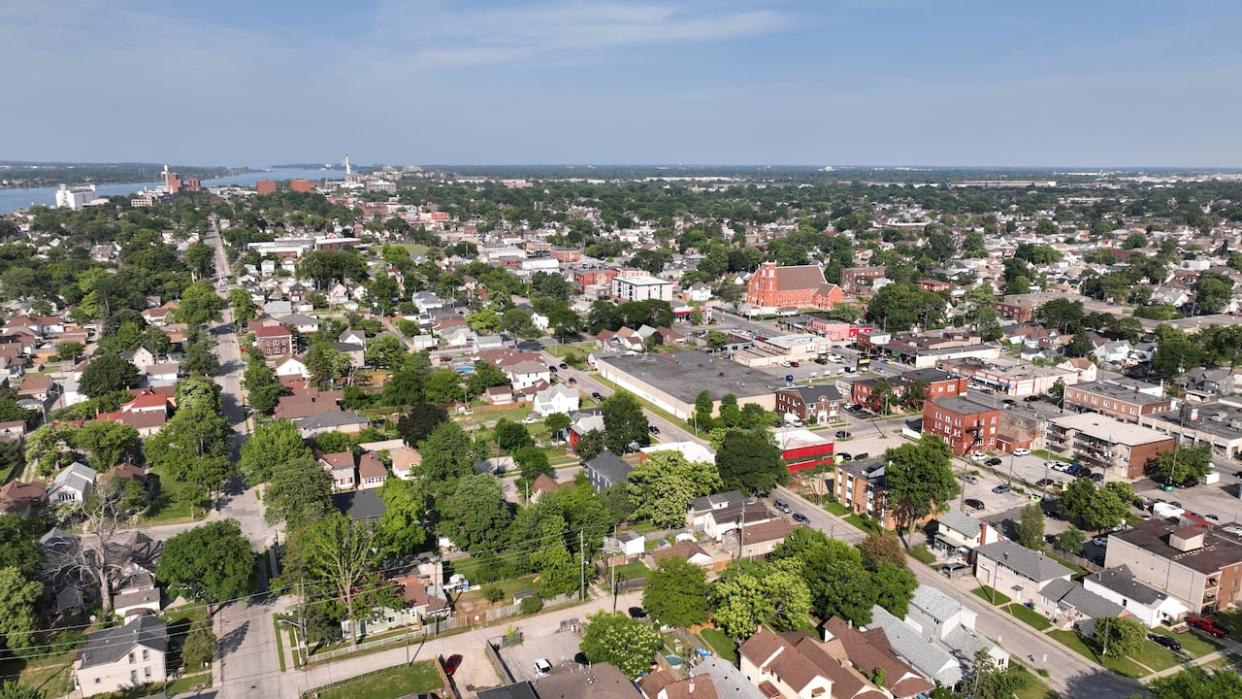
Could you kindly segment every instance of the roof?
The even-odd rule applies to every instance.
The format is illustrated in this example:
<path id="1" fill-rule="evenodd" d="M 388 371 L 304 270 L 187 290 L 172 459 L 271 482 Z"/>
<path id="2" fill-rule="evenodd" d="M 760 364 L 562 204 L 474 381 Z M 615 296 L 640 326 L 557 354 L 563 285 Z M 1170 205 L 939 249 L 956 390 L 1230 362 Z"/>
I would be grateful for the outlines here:
<path id="1" fill-rule="evenodd" d="M 1168 542 L 1169 535 L 1180 527 L 1176 524 L 1169 524 L 1162 520 L 1153 518 L 1125 530 L 1110 534 L 1110 547 L 1114 538 L 1201 573 L 1211 574 L 1227 566 L 1242 562 L 1242 538 L 1230 534 L 1218 527 L 1204 528 L 1204 546 L 1195 550 L 1183 552 L 1170 546 Z"/>
<path id="2" fill-rule="evenodd" d="M 641 696 L 629 679 L 616 667 L 607 663 L 599 663 L 584 667 L 572 661 L 566 661 L 554 669 L 553 673 L 535 681 L 535 686 L 539 699 L 637 699 Z"/>
<path id="3" fill-rule="evenodd" d="M 842 396 L 834 384 L 822 384 L 814 386 L 798 386 L 780 389 L 781 393 L 797 393 L 804 403 L 818 403 L 822 399 L 832 402 L 842 400 Z"/>
<path id="4" fill-rule="evenodd" d="M 387 476 L 387 470 L 382 462 L 373 453 L 366 453 L 361 456 L 358 466 L 359 477 L 364 480 L 367 479 L 382 478 Z"/>
<path id="5" fill-rule="evenodd" d="M 743 545 L 747 546 L 784 539 L 798 527 L 784 519 L 780 518 L 754 524 L 747 524 L 743 530 Z"/>
<path id="6" fill-rule="evenodd" d="M 1040 552 L 1032 551 L 1008 539 L 987 544 L 976 549 L 976 556 L 989 558 L 1032 580 L 1043 582 L 1059 578 L 1067 578 L 1073 573 L 1070 569 Z"/>
<path id="7" fill-rule="evenodd" d="M 156 616 L 144 614 L 136 617 L 123 626 L 115 627 L 88 634 L 86 643 L 81 653 L 81 667 L 86 668 L 109 664 L 121 660 L 134 648 L 139 646 L 166 653 L 168 646 L 167 624 Z"/>
<path id="8" fill-rule="evenodd" d="M 536 694 L 533 685 L 529 682 L 524 681 L 509 685 L 491 689 L 481 690 L 478 694 L 478 699 L 540 699 L 539 695 Z"/>
<path id="9" fill-rule="evenodd" d="M 587 462 L 586 466 L 595 471 L 611 482 L 615 483 L 625 481 L 633 467 L 610 451 L 606 450 Z"/>
<path id="10" fill-rule="evenodd" d="M 706 676 L 711 678 L 718 695 L 724 699 L 765 699 L 763 695 L 754 684 L 749 681 L 737 667 L 715 656 L 702 660 L 689 671 L 692 677 Z M 479 699 L 491 699 L 480 694 Z"/>
<path id="11" fill-rule="evenodd" d="M 816 289 L 826 283 L 823 271 L 819 265 L 805 265 L 782 266 L 775 269 L 777 291 L 785 291 L 807 289 Z"/>
<path id="12" fill-rule="evenodd" d="M 356 424 L 368 424 L 368 419 L 351 411 L 338 411 L 316 414 L 301 418 L 296 421 L 299 427 L 303 429 L 311 429 L 342 426 Z"/>
<path id="13" fill-rule="evenodd" d="M 332 496 L 333 505 L 342 513 L 354 521 L 374 520 L 379 519 L 386 511 L 386 505 L 379 496 L 377 488 L 357 491 L 337 493 Z"/>
<path id="14" fill-rule="evenodd" d="M 953 396 L 948 397 L 941 397 L 933 399 L 931 403 L 940 408 L 961 415 L 971 415 L 989 412 L 998 412 L 998 408 L 981 403 L 967 397 Z"/>
<path id="15" fill-rule="evenodd" d="M 318 458 L 320 462 L 327 465 L 330 469 L 334 470 L 353 469 L 355 464 L 353 453 L 349 451 L 342 451 L 333 453 L 319 454 Z"/>
<path id="16" fill-rule="evenodd" d="M 1049 599 L 1057 601 L 1059 605 L 1073 609 L 1092 619 L 1113 616 L 1118 616 L 1126 612 L 1123 607 L 1095 593 L 1085 589 L 1082 584 L 1074 581 L 1060 580 L 1054 580 L 1040 589 L 1039 594 Z"/>
<path id="17" fill-rule="evenodd" d="M 760 626 L 756 632 L 739 647 L 738 653 L 760 668 L 769 668 L 796 692 L 800 691 L 822 674 L 816 666 L 801 653 L 796 650 L 788 640 Z"/>
<path id="18" fill-rule="evenodd" d="M 1115 567 L 1101 570 L 1085 578 L 1084 582 L 1090 582 L 1117 593 L 1122 596 L 1145 605 L 1155 605 L 1168 598 L 1167 594 L 1139 582 L 1127 566 L 1122 565 Z"/>
<path id="19" fill-rule="evenodd" d="M 1105 440 L 1114 444 L 1121 444 L 1129 446 L 1141 445 L 1173 440 L 1169 435 L 1153 429 L 1117 420 L 1108 416 L 1090 412 L 1067 415 L 1050 420 L 1051 423 L 1065 429 L 1075 430 L 1095 438 Z"/>
<path id="20" fill-rule="evenodd" d="M 740 505 L 745 501 L 740 492 L 736 490 L 731 490 L 725 492 L 712 494 L 696 497 L 691 501 L 689 509 L 695 512 L 703 512 L 732 505 Z"/>
<path id="21" fill-rule="evenodd" d="M 948 527 L 958 532 L 972 536 L 977 535 L 980 531 L 981 521 L 958 510 L 950 510 L 938 516 L 938 521 Z"/>
<path id="22" fill-rule="evenodd" d="M 664 392 L 686 404 L 693 404 L 699 393 L 705 390 L 713 400 L 719 400 L 726 394 L 733 393 L 738 399 L 773 394 L 776 377 L 762 370 L 749 368 L 735 362 L 694 350 L 676 352 L 599 358 L 596 363 L 612 367 L 650 385 L 659 387 Z"/>
<path id="23" fill-rule="evenodd" d="M 832 617 L 823 625 L 825 636 L 840 639 L 853 665 L 863 672 L 870 674 L 875 672 L 877 668 L 883 668 L 889 689 L 897 696 L 902 697 L 931 692 L 936 686 L 917 674 L 911 667 L 898 658 L 891 645 L 884 629 L 875 627 L 862 632 L 839 617 Z"/>
<path id="24" fill-rule="evenodd" d="M 930 642 L 904 621 L 896 617 L 878 605 L 872 607 L 872 621 L 868 628 L 882 630 L 891 649 L 924 676 L 946 685 L 954 685 L 962 678 L 963 672 L 962 663 L 954 657 L 952 652 L 949 648 L 936 643 Z"/>
<path id="25" fill-rule="evenodd" d="M 255 338 L 271 338 L 291 336 L 293 331 L 281 325 L 266 325 L 255 328 L 254 332 Z"/>

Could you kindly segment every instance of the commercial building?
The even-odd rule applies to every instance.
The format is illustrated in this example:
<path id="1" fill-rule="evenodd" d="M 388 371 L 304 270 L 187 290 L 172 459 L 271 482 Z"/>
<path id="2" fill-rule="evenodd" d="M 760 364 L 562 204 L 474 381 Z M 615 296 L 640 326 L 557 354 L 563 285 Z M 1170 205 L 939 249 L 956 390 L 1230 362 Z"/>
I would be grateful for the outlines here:
<path id="1" fill-rule="evenodd" d="M 613 280 L 618 274 L 618 269 L 609 267 L 596 266 L 577 268 L 572 271 L 572 282 L 580 293 L 588 287 L 606 286 L 610 288 Z"/>
<path id="2" fill-rule="evenodd" d="M 762 264 L 749 280 L 746 298 L 747 304 L 762 310 L 809 307 L 828 309 L 844 300 L 844 293 L 839 286 L 827 282 L 820 266 L 816 264 L 778 267 L 775 263 L 767 262 Z"/>
<path id="3" fill-rule="evenodd" d="M 1137 581 L 1178 599 L 1193 613 L 1206 613 L 1224 609 L 1242 600 L 1242 528 L 1235 525 L 1223 527 L 1187 527 L 1157 519 L 1153 519 L 1109 535 L 1105 558 L 1106 569 L 1124 565 Z"/>
<path id="4" fill-rule="evenodd" d="M 888 382 L 894 400 L 904 396 L 906 392 L 916 385 L 920 386 L 925 400 L 943 397 L 952 397 L 966 394 L 968 387 L 966 379 L 954 376 L 940 369 L 930 368 L 906 372 L 890 379 L 862 379 L 851 384 L 851 402 L 858 405 L 870 405 L 875 388 L 880 381 Z"/>
<path id="5" fill-rule="evenodd" d="M 760 340 L 756 338 L 752 347 L 732 353 L 731 360 L 751 367 L 772 366 L 787 362 L 812 360 L 828 352 L 831 343 L 825 338 L 816 334 L 804 333 L 806 334 L 783 335 Z"/>
<path id="6" fill-rule="evenodd" d="M 827 384 L 812 386 L 798 386 L 777 390 L 775 397 L 775 411 L 782 416 L 790 416 L 801 421 L 813 421 L 818 424 L 824 424 L 835 421 L 839 418 L 843 398 L 835 386 Z"/>
<path id="7" fill-rule="evenodd" d="M 77 210 L 95 200 L 97 196 L 95 186 L 89 185 L 74 187 L 68 187 L 62 183 L 55 194 L 56 207 Z"/>
<path id="8" fill-rule="evenodd" d="M 872 356 L 885 356 L 917 368 L 930 368 L 945 360 L 967 358 L 971 357 L 980 359 L 991 360 L 999 358 L 1002 354 L 997 343 L 984 343 L 978 335 L 957 331 L 941 331 L 933 333 L 927 333 L 894 335 L 882 332 L 863 333 L 857 336 L 856 343 L 863 352 Z"/>
<path id="9" fill-rule="evenodd" d="M 973 358 L 947 359 L 938 362 L 937 367 L 957 376 L 967 379 L 971 388 L 984 388 L 1008 396 L 1019 397 L 1048 394 L 1059 381 L 1064 387 L 1078 382 L 1079 372 L 1055 367 L 1039 366 L 1011 358 L 982 359 Z"/>
<path id="10" fill-rule="evenodd" d="M 314 185 L 311 181 L 304 179 L 295 179 L 290 182 L 290 190 L 299 193 L 308 193 L 314 191 Z M 395 183 L 391 191 L 391 192 L 395 193 Z"/>
<path id="11" fill-rule="evenodd" d="M 700 351 L 689 350 L 675 353 L 658 353 L 629 356 L 598 357 L 596 363 L 600 376 L 681 419 L 687 419 L 694 413 L 695 399 L 705 390 L 714 402 L 714 411 L 718 411 L 720 399 L 727 394 L 735 395 L 740 406 L 753 402 L 768 411 L 775 409 L 775 389 L 770 375 Z"/>
<path id="12" fill-rule="evenodd" d="M 622 301 L 641 301 L 654 300 L 671 301 L 673 293 L 673 282 L 649 275 L 640 271 L 632 270 L 621 270 L 612 280 L 612 297 Z"/>
<path id="13" fill-rule="evenodd" d="M 777 429 L 774 433 L 775 442 L 782 453 L 782 458 L 789 471 L 805 470 L 833 462 L 834 443 L 811 431 L 801 428 Z"/>
<path id="14" fill-rule="evenodd" d="M 1127 480 L 1141 477 L 1147 463 L 1160 454 L 1175 449 L 1175 440 L 1161 432 L 1094 413 L 1082 413 L 1055 418 L 1049 421 L 1045 436 L 1046 445 L 1050 450 L 1067 455 L 1088 466 L 1104 469 L 1106 474 Z"/>
<path id="15" fill-rule="evenodd" d="M 841 275 L 841 286 L 846 293 L 856 294 L 870 288 L 875 280 L 884 278 L 886 274 L 886 268 L 882 266 L 861 266 L 859 267 L 851 267 L 843 269 Z"/>
<path id="16" fill-rule="evenodd" d="M 1053 299 L 1066 300 L 1082 303 L 1084 311 L 1088 313 L 1095 312 L 1120 316 L 1128 314 L 1129 308 L 1104 303 L 1081 295 L 1049 292 L 1034 292 L 1025 294 L 1013 294 L 1006 296 L 994 304 L 998 314 L 1001 318 L 1023 323 L 1030 322 L 1043 304 Z"/>
<path id="17" fill-rule="evenodd" d="M 1196 404 L 1182 404 L 1177 408 L 1166 412 L 1156 413 L 1140 419 L 1141 424 L 1181 439 L 1183 443 L 1211 445 L 1215 454 L 1227 458 L 1233 458 L 1242 453 L 1242 408 L 1221 402 Z"/>
<path id="18" fill-rule="evenodd" d="M 962 456 L 969 453 L 993 450 L 997 448 L 1000 423 L 1000 411 L 995 407 L 980 403 L 968 397 L 940 397 L 926 400 L 923 405 L 922 432 L 939 436 L 947 442 L 956 456 Z"/>
<path id="19" fill-rule="evenodd" d="M 1079 412 L 1088 411 L 1095 412 L 1128 422 L 1137 423 L 1144 417 L 1172 410 L 1177 403 L 1174 399 L 1164 395 L 1163 386 L 1127 379 L 1109 379 L 1093 382 L 1067 386 L 1064 393 L 1064 405 Z"/>

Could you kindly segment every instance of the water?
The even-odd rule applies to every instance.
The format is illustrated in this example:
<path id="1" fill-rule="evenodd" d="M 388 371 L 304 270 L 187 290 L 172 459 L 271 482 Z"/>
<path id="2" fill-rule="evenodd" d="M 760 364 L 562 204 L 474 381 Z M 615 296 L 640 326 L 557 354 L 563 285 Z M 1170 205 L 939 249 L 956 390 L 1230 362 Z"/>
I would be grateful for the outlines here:
<path id="1" fill-rule="evenodd" d="M 228 185 L 253 186 L 258 180 L 265 179 L 285 180 L 294 179 L 307 179 L 313 181 L 324 179 L 344 179 L 344 169 L 304 169 L 288 168 L 244 173 L 237 175 L 203 180 L 203 186 L 208 187 Z M 38 188 L 0 189 L 0 215 L 28 208 L 31 204 L 51 206 L 55 206 L 55 193 L 58 187 L 42 187 Z M 151 189 L 163 184 L 159 182 L 111 184 L 96 185 L 96 194 L 101 197 L 131 194 L 143 189 Z"/>

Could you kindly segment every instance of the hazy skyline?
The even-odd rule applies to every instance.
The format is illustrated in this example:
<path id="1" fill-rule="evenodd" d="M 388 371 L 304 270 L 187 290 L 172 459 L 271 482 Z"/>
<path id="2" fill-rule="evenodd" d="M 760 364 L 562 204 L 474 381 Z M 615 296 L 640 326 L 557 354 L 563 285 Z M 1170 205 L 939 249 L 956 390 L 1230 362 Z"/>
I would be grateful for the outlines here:
<path id="1" fill-rule="evenodd" d="M 218 2 L 151 6 L 127 2 L 59 2 L 0 7 L 0 39 L 8 49 L 0 89 L 7 98 L 0 159 L 251 165 L 340 159 L 348 151 L 355 162 L 440 163 L 657 163 L 1241 167 L 1242 53 L 1234 31 L 1242 22 L 1242 6 L 1235 3 L 1049 2 L 1020 6 L 981 2 L 665 0 L 642 2 L 473 2 L 373 0 L 348 4 Z"/>

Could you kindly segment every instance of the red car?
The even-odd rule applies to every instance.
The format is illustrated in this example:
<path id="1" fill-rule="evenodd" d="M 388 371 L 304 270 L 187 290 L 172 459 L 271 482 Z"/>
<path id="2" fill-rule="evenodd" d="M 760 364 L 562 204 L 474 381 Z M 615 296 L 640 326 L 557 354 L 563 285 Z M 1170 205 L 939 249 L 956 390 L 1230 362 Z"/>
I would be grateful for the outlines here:
<path id="1" fill-rule="evenodd" d="M 1203 616 L 1188 615 L 1186 618 L 1187 623 L 1205 633 L 1217 638 L 1223 638 L 1227 636 L 1228 632 L 1216 624 L 1215 620 L 1211 617 Z"/>
<path id="2" fill-rule="evenodd" d="M 446 676 L 452 677 L 462 662 L 463 656 L 459 654 L 453 654 L 443 661 L 443 668 Z"/>

